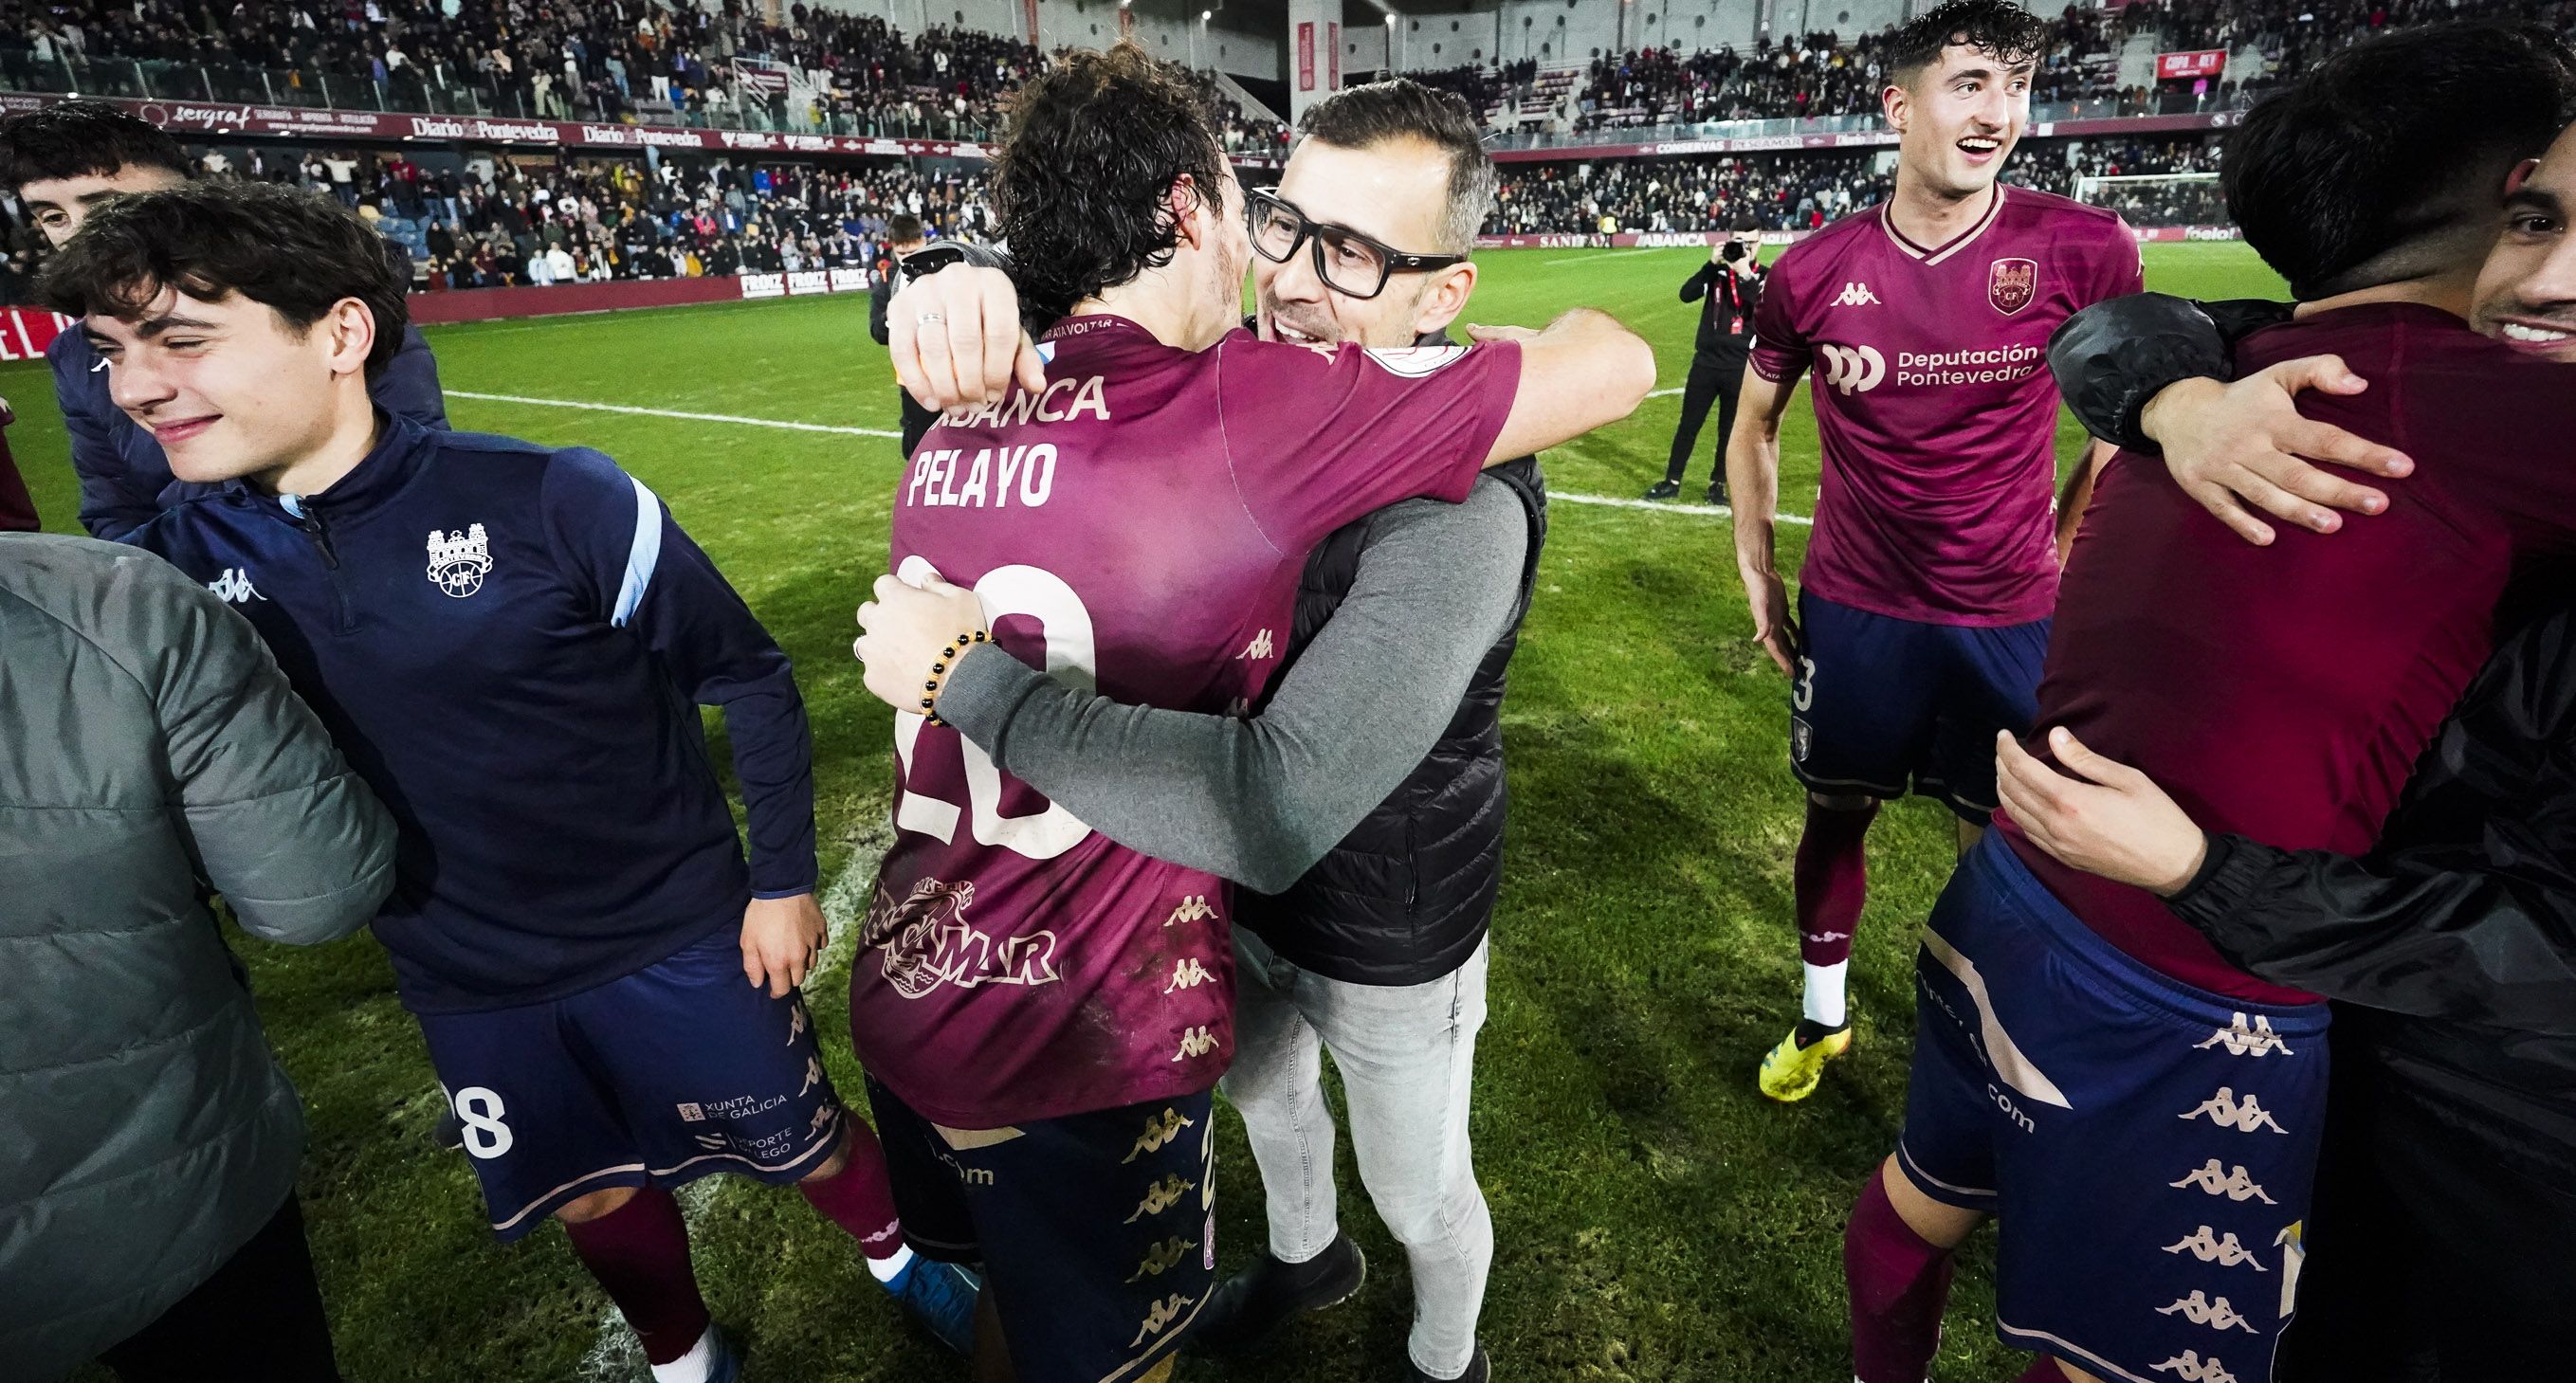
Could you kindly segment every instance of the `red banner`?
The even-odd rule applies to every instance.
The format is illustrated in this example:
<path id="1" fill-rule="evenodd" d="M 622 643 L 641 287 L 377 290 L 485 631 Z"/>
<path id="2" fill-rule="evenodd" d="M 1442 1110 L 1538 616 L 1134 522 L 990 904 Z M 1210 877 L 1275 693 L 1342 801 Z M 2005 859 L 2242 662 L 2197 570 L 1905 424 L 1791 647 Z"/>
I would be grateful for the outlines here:
<path id="1" fill-rule="evenodd" d="M 46 348 L 60 332 L 70 327 L 75 319 L 45 310 L 28 308 L 0 308 L 0 361 L 31 360 L 42 356 Z"/>
<path id="2" fill-rule="evenodd" d="M 2224 69 L 2227 53 L 2223 50 L 2203 50 L 2199 51 L 2162 53 L 2156 56 L 2156 76 L 2158 80 L 2183 80 L 2218 77 Z"/>
<path id="3" fill-rule="evenodd" d="M 1301 21 L 1296 27 L 1298 56 L 1298 76 L 1299 90 L 1312 92 L 1315 88 L 1314 23 Z"/>

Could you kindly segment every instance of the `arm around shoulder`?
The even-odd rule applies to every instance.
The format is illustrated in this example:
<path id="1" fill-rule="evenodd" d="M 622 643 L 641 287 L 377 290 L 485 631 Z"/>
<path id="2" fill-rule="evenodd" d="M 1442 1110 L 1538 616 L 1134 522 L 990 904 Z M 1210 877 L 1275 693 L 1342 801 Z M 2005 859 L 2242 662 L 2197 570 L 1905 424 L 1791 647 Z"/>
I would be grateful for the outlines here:
<path id="1" fill-rule="evenodd" d="M 1543 331 L 1519 336 L 1521 356 L 1519 381 L 1510 412 L 1490 451 L 1489 465 L 1542 451 L 1629 416 L 1655 388 L 1656 363 L 1651 345 L 1608 314 L 1581 307 L 1564 314 Z"/>
<path id="2" fill-rule="evenodd" d="M 390 814 L 344 760 L 315 714 L 295 695 L 249 622 L 157 561 L 138 554 L 128 575 L 137 587 L 128 608 L 176 790 L 175 807 L 210 880 L 247 930 L 274 941 L 308 945 L 343 937 L 368 922 L 393 886 L 397 829 Z"/>

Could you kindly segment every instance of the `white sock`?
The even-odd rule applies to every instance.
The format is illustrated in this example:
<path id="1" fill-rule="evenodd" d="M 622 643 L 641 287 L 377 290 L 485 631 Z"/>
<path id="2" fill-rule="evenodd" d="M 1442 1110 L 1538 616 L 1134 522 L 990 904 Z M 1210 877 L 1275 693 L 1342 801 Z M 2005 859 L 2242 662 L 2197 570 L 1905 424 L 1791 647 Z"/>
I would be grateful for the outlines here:
<path id="1" fill-rule="evenodd" d="M 1838 1028 L 1847 1023 L 1846 981 L 1848 961 L 1828 965 L 1803 964 L 1804 976 L 1803 1017 L 1827 1029 Z"/>
<path id="2" fill-rule="evenodd" d="M 688 1353 L 668 1363 L 649 1365 L 656 1383 L 705 1383 L 711 1372 L 714 1350 L 714 1327 L 711 1323 Z"/>
<path id="3" fill-rule="evenodd" d="M 883 1259 L 871 1258 L 866 1260 L 871 1273 L 881 1283 L 890 1283 L 910 1266 L 916 1256 L 908 1245 L 898 1246 L 896 1253 Z"/>

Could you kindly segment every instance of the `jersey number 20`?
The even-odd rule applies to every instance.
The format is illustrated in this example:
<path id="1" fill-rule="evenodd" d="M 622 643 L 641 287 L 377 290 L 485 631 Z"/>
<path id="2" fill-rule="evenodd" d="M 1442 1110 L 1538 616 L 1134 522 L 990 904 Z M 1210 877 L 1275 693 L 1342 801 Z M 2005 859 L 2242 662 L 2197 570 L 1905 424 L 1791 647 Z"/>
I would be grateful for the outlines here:
<path id="1" fill-rule="evenodd" d="M 1009 817 L 1001 814 L 1002 774 L 984 751 L 961 736 L 956 738 L 963 762 L 966 810 L 962 813 L 952 792 L 933 790 L 955 785 L 925 782 L 942 776 L 931 761 L 916 766 L 916 747 L 926 722 L 918 713 L 897 712 L 895 743 L 904 779 L 895 814 L 896 828 L 924 833 L 944 843 L 952 843 L 962 814 L 978 844 L 1003 848 L 1039 861 L 1061 855 L 1090 834 L 1090 828 L 1062 806 L 1050 802 L 1042 812 Z M 1045 632 L 1045 672 L 1089 689 L 1096 679 L 1096 644 L 1092 619 L 1078 595 L 1060 577 L 1033 566 L 1013 565 L 993 569 L 973 586 L 989 626 L 1012 614 L 1037 619 Z M 896 571 L 899 578 L 917 586 L 938 573 L 928 561 L 917 555 L 906 558 Z"/>

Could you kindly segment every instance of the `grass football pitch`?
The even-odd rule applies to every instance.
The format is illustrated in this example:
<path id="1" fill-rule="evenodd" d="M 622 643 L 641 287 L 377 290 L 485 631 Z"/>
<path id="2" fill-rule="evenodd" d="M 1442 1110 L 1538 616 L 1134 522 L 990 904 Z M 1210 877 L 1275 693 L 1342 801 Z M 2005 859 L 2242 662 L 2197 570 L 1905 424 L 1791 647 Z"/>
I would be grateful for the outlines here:
<path id="1" fill-rule="evenodd" d="M 1512 820 L 1478 1075 L 1473 1136 L 1498 1243 L 1482 1330 L 1500 1378 L 1835 1383 L 1849 1377 L 1839 1259 L 1844 1210 L 1897 1132 L 1910 1044 L 1913 934 L 1953 862 L 1950 819 L 1919 799 L 1887 811 L 1872 836 L 1870 893 L 1851 972 L 1857 1044 L 1806 1103 L 1778 1107 L 1756 1094 L 1754 1064 L 1797 1015 L 1799 975 L 1788 891 L 1801 799 L 1785 768 L 1784 681 L 1753 646 L 1724 520 L 1695 501 L 1651 508 L 1559 502 L 1505 710 Z M 897 457 L 895 386 L 853 295 L 430 329 L 456 426 L 606 450 L 663 496 L 794 658 L 814 726 L 824 876 L 838 933 L 825 976 L 808 987 L 843 1094 L 860 1090 L 843 1022 L 852 916 L 886 837 L 890 723 L 848 654 L 853 608 L 884 563 Z M 432 1146 L 439 1092 L 376 943 L 364 936 L 301 952 L 242 939 L 268 1031 L 311 1110 L 302 1190 L 345 1373 L 353 1380 L 643 1380 L 642 1357 L 553 1230 L 511 1248 L 491 1240 L 465 1156 Z M 848 1241 L 788 1191 L 720 1177 L 688 1194 L 700 1277 L 715 1315 L 748 1342 L 754 1383 L 963 1378 L 963 1368 L 897 1316 Z M 1629 420 L 1542 458 L 1557 496 L 1632 500 L 1662 472 L 1697 313 L 1674 293 L 1703 250 L 1493 253 L 1467 319 L 1537 325 L 1570 304 L 1605 307 L 1656 343 L 1664 390 Z M 1342 1140 L 1343 1219 L 1373 1261 L 1367 1290 L 1345 1306 L 1289 1327 L 1254 1361 L 1182 1364 L 1181 1378 L 1324 1383 L 1398 1376 L 1411 1303 L 1402 1258 L 1368 1208 Z M 44 365 L 0 366 L 0 387 L 21 418 L 9 437 L 50 529 L 75 532 L 75 491 Z M 2149 285 L 2198 297 L 2280 295 L 2282 286 L 2239 244 L 2150 245 Z M 1936 1377 L 2002 1380 L 2020 1368 L 1991 1338 L 1988 1252 L 1970 1251 Z M 1220 1264 L 1240 1267 L 1263 1241 L 1257 1176 L 1231 1116 L 1220 1120 Z M 1783 510 L 1811 513 L 1818 466 L 1812 412 L 1801 398 L 1784 427 Z M 1712 420 L 1684 493 L 1698 495 L 1716 439 Z M 1795 569 L 1806 534 L 1782 526 L 1783 567 Z M 561 401 L 657 410 L 694 417 L 565 408 Z M 2081 432 L 2061 422 L 2060 457 L 2078 453 Z"/>

